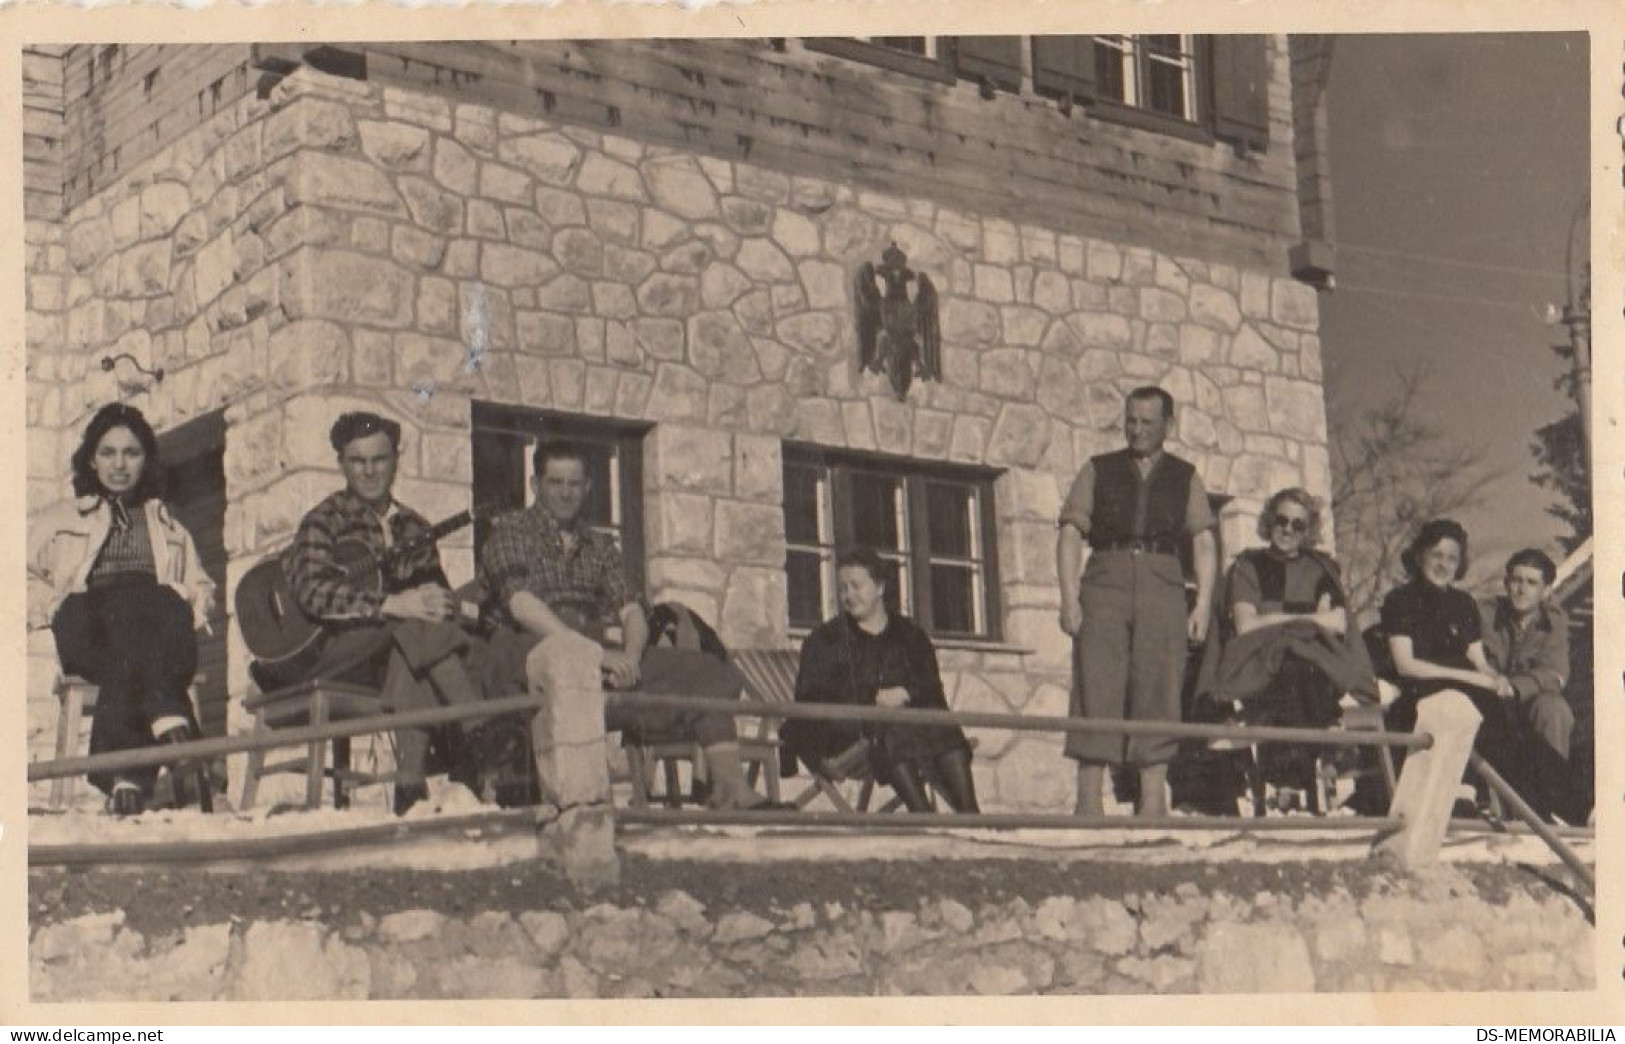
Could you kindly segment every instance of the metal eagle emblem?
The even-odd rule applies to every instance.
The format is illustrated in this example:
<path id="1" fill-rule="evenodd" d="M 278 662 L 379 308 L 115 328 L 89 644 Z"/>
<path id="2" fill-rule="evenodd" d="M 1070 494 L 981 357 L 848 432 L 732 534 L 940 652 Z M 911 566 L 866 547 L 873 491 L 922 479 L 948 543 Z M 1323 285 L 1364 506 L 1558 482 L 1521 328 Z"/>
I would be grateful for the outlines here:
<path id="1" fill-rule="evenodd" d="M 861 369 L 887 374 L 899 401 L 905 400 L 914 378 L 941 380 L 941 343 L 936 290 L 927 275 L 909 270 L 906 255 L 894 242 L 882 254 L 880 267 L 866 261 L 855 276 L 854 293 Z M 911 280 L 918 284 L 912 301 L 909 297 L 907 285 Z"/>

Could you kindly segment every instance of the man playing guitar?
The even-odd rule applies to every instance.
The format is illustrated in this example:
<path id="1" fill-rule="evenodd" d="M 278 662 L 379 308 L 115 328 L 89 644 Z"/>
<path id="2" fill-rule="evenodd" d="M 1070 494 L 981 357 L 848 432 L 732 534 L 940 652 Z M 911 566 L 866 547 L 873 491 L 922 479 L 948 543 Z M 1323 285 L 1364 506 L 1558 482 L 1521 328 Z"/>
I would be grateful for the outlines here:
<path id="1" fill-rule="evenodd" d="M 323 500 L 304 516 L 284 560 L 296 602 L 305 615 L 324 626 L 328 635 L 314 664 L 297 679 L 276 679 L 281 685 L 316 678 L 340 679 L 378 687 L 385 705 L 398 712 L 479 701 L 482 697 L 464 661 L 472 640 L 458 623 L 459 604 L 446 579 L 434 544 L 428 541 L 390 563 L 380 584 L 357 580 L 335 552 L 343 544 L 364 543 L 376 561 L 386 561 L 387 550 L 415 541 L 431 528 L 421 515 L 392 498 L 402 428 L 397 422 L 366 411 L 342 414 L 329 434 L 347 485 Z M 424 773 L 430 734 L 425 728 L 395 731 L 397 770 L 393 808 L 398 816 L 428 796 Z M 455 724 L 447 729 L 454 769 L 477 774 L 478 730 Z"/>

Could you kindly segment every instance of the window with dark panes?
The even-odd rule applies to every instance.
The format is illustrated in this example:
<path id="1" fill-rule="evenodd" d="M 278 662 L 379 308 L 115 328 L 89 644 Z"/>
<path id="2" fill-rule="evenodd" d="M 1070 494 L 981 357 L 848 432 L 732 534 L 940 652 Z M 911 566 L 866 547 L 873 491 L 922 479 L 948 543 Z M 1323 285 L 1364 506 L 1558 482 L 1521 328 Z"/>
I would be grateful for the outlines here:
<path id="1" fill-rule="evenodd" d="M 621 550 L 629 582 L 643 589 L 643 550 L 641 446 L 647 426 L 510 406 L 475 402 L 473 406 L 473 502 L 488 513 L 475 524 L 475 552 L 478 557 L 490 528 L 490 512 L 522 509 L 534 503 L 532 453 L 540 441 L 570 441 L 582 451 L 590 486 L 582 508 L 582 519 L 591 529 L 610 534 Z"/>
<path id="2" fill-rule="evenodd" d="M 1196 38 L 1188 34 L 1131 34 L 1096 36 L 1094 47 L 1098 98 L 1181 120 L 1197 120 Z"/>
<path id="3" fill-rule="evenodd" d="M 859 546 L 872 547 L 886 564 L 888 608 L 911 617 L 935 636 L 990 640 L 999 638 L 992 486 L 994 471 L 833 452 L 789 444 L 784 451 L 786 562 L 791 627 L 811 628 L 839 611 L 834 560 L 838 549 Z"/>
<path id="4" fill-rule="evenodd" d="M 807 49 L 948 84 L 955 80 L 951 50 L 939 37 L 824 37 L 806 38 L 802 41 Z"/>

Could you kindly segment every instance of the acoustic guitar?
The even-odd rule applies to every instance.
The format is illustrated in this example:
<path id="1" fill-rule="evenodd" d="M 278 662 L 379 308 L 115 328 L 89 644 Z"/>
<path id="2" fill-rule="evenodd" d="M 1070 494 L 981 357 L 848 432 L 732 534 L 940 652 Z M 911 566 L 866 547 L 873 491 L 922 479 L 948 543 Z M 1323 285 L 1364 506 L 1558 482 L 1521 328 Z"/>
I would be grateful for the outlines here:
<path id="1" fill-rule="evenodd" d="M 298 676 L 319 657 L 326 633 L 323 623 L 307 616 L 297 602 L 280 553 L 261 560 L 245 574 L 236 591 L 235 604 L 238 623 L 246 645 L 262 670 L 279 677 Z M 349 583 L 369 589 L 394 593 L 388 580 L 397 562 L 450 534 L 495 512 L 489 508 L 477 508 L 448 517 L 413 539 L 397 544 L 379 556 L 360 539 L 341 540 L 334 545 L 334 557 Z"/>

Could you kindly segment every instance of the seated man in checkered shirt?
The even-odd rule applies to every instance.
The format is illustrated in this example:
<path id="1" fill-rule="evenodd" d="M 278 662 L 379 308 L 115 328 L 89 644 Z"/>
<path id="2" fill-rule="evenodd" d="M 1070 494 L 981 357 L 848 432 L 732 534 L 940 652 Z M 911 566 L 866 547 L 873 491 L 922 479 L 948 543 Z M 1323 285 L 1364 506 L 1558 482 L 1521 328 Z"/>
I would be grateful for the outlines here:
<path id="1" fill-rule="evenodd" d="M 486 684 L 507 691 L 523 686 L 536 692 L 536 680 L 525 677 L 525 662 L 530 650 L 545 637 L 570 629 L 602 643 L 609 627 L 618 623 L 622 632 L 621 646 L 605 650 L 603 664 L 607 687 L 626 690 L 646 684 L 651 691 L 707 698 L 736 699 L 744 681 L 733 666 L 697 651 L 668 648 L 648 649 L 649 633 L 643 602 L 629 587 L 621 554 L 612 537 L 587 527 L 579 515 L 590 486 L 581 450 L 565 442 L 539 444 L 533 456 L 535 505 L 497 520 L 481 554 L 481 573 L 513 626 L 499 631 L 490 641 L 492 673 Z M 764 803 L 745 780 L 733 716 L 705 711 L 609 708 L 605 713 L 608 731 L 635 729 L 643 738 L 691 740 L 702 748 L 713 809 L 754 808 Z"/>
<path id="2" fill-rule="evenodd" d="M 378 687 L 386 706 L 401 712 L 482 699 L 463 660 L 472 640 L 457 623 L 459 604 L 450 589 L 433 543 L 401 558 L 379 583 L 353 577 L 341 560 L 340 547 L 364 548 L 378 560 L 388 548 L 417 539 L 431 527 L 421 515 L 392 497 L 402 428 L 397 422 L 366 411 L 341 415 L 329 434 L 347 485 L 324 499 L 303 517 L 285 561 L 295 597 L 304 614 L 326 626 L 328 634 L 319 659 L 304 679 L 278 679 L 279 684 L 328 677 Z M 430 729 L 396 729 L 397 778 L 393 810 L 400 815 L 428 796 L 425 771 Z M 453 725 L 447 731 L 456 776 L 477 774 L 474 751 L 482 744 L 476 728 Z"/>

